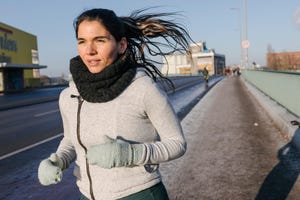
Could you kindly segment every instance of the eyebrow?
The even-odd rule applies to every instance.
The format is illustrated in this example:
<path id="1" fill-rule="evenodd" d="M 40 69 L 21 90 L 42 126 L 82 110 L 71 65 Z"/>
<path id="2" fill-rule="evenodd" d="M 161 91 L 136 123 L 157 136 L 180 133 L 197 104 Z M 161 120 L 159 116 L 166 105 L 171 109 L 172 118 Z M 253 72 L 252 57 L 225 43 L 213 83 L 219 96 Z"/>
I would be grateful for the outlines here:
<path id="1" fill-rule="evenodd" d="M 97 39 L 95 40 L 100 39 L 109 39 L 107 40 L 111 39 L 107 36 L 95 36 L 97 37 L 93 38 L 94 40 Z M 78 37 L 77 40 L 84 40 L 86 39 L 82 38 Z"/>

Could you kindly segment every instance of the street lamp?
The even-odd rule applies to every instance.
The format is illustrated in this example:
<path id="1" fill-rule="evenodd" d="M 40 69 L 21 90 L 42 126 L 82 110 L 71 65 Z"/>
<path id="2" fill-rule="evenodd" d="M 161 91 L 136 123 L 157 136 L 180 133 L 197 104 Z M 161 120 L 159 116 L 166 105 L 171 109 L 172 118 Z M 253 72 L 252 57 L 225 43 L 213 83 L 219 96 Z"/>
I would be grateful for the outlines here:
<path id="1" fill-rule="evenodd" d="M 240 54 L 240 67 L 244 66 L 243 65 L 243 55 L 242 40 L 242 35 L 241 20 L 241 13 L 239 8 L 231 8 L 231 10 L 234 10 L 238 12 L 238 27 L 240 36 L 239 40 Z"/>
<path id="2" fill-rule="evenodd" d="M 246 44 L 245 47 L 246 52 L 245 59 L 246 67 L 248 67 L 248 54 L 249 42 L 247 38 L 247 0 L 244 0 L 244 37 L 245 37 L 243 42 Z"/>

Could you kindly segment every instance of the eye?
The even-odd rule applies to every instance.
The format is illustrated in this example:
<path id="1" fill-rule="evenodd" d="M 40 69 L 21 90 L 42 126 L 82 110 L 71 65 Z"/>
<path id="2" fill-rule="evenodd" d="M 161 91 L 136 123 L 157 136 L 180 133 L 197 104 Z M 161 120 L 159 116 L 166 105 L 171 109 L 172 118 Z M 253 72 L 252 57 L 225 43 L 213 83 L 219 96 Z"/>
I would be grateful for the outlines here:
<path id="1" fill-rule="evenodd" d="M 77 44 L 83 44 L 84 42 L 84 40 L 79 40 L 78 39 Z"/>
<path id="2" fill-rule="evenodd" d="M 96 41 L 98 43 L 105 43 L 107 41 L 107 37 L 103 36 L 98 36 L 100 37 L 97 37 L 93 40 Z"/>
<path id="3" fill-rule="evenodd" d="M 105 42 L 105 39 L 100 39 L 100 38 L 96 40 L 98 43 L 101 43 Z"/>

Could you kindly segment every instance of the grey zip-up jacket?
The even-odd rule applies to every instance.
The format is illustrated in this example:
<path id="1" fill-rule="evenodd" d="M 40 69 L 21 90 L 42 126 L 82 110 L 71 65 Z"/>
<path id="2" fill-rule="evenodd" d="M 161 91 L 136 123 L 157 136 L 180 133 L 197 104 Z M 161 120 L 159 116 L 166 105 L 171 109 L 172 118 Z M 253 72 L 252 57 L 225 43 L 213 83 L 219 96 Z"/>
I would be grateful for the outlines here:
<path id="1" fill-rule="evenodd" d="M 61 92 L 59 103 L 60 109 L 63 122 L 64 136 L 57 150 L 58 156 L 62 158 L 65 164 L 66 169 L 75 158 L 74 174 L 77 178 L 77 184 L 81 193 L 90 199 L 105 200 L 116 199 L 130 195 L 153 186 L 161 181 L 161 177 L 158 167 L 160 163 L 175 159 L 183 155 L 186 150 L 186 144 L 180 123 L 169 101 L 167 96 L 145 72 L 139 70 L 131 84 L 116 98 L 108 102 L 102 103 L 92 103 L 82 100 L 75 86 L 74 82 L 70 82 L 70 86 Z M 142 158 L 139 162 L 138 166 L 107 169 L 102 168 L 96 165 L 89 165 L 86 159 L 86 152 L 89 147 L 102 143 L 104 134 L 114 138 L 120 137 L 133 143 L 139 143 L 145 146 Z"/>

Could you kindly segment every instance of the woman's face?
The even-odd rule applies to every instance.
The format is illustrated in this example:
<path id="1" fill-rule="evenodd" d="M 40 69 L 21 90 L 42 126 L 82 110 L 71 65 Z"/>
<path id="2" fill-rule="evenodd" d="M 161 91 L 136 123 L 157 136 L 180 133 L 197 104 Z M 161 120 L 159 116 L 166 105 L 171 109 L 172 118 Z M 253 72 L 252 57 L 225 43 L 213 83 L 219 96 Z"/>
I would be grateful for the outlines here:
<path id="1" fill-rule="evenodd" d="M 124 53 L 127 46 L 127 42 L 125 38 L 122 38 L 120 42 L 117 42 L 113 36 L 108 32 L 102 24 L 97 21 L 84 21 L 79 24 L 78 29 L 78 36 L 77 41 L 78 51 L 79 55 L 88 69 L 92 73 L 98 73 L 111 64 L 117 59 L 118 55 Z"/>

